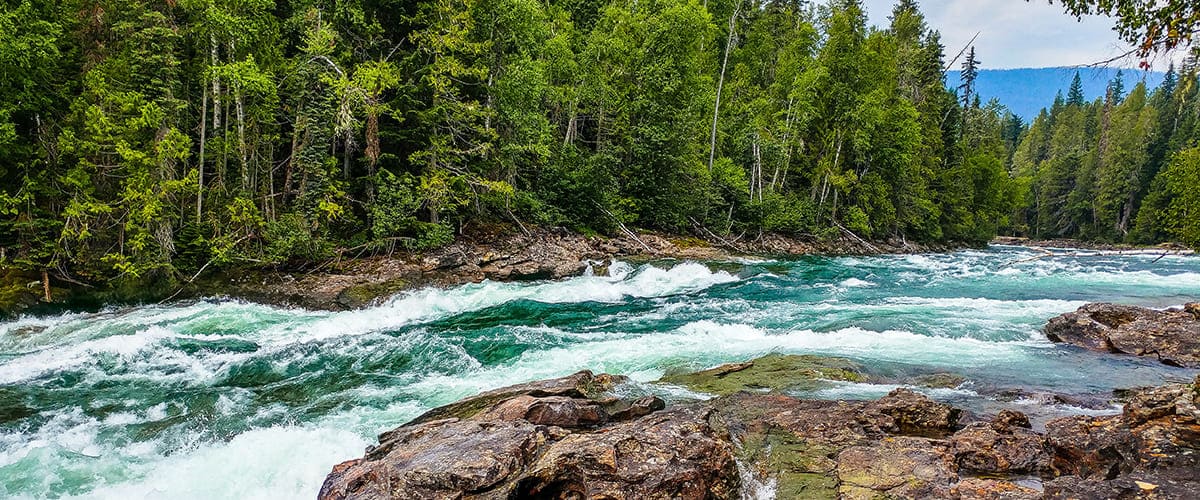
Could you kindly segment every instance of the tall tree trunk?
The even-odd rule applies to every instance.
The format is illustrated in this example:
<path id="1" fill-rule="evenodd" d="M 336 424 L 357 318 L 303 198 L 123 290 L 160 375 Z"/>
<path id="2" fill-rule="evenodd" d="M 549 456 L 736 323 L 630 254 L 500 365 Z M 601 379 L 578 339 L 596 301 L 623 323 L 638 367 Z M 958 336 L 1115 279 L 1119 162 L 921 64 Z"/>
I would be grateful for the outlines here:
<path id="1" fill-rule="evenodd" d="M 723 86 L 729 54 L 735 39 L 736 20 L 741 8 L 740 0 L 729 20 L 727 43 L 725 47 L 716 93 L 710 138 L 710 151 L 708 163 L 708 169 L 711 174 L 715 157 L 715 152 L 719 114 Z"/>
<path id="2" fill-rule="evenodd" d="M 221 109 L 222 103 L 220 97 L 221 85 L 218 77 L 214 74 L 211 81 L 212 93 L 212 124 L 214 135 L 221 130 Z M 215 35 L 210 35 L 210 68 L 215 68 L 218 64 L 218 48 Z M 217 180 L 218 184 L 223 180 L 218 170 Z M 222 143 L 222 150 L 226 149 Z"/>
<path id="3" fill-rule="evenodd" d="M 198 187 L 196 203 L 196 220 L 197 224 L 201 223 L 204 189 L 205 145 L 206 145 L 207 119 L 209 95 L 207 85 L 203 90 L 200 132 L 199 158 L 198 169 Z"/>

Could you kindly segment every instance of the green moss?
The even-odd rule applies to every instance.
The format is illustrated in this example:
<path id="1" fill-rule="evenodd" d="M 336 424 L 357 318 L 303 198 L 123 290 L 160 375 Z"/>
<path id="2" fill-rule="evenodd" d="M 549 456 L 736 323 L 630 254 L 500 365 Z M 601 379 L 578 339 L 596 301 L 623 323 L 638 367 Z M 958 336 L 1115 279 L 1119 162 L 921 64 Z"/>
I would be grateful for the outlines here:
<path id="1" fill-rule="evenodd" d="M 408 285 L 406 281 L 399 279 L 351 286 L 341 291 L 337 298 L 338 303 L 344 307 L 353 308 L 366 306 L 381 297 L 388 297 L 406 289 Z"/>
<path id="2" fill-rule="evenodd" d="M 37 279 L 15 270 L 7 270 L 0 278 L 0 318 L 15 315 L 28 308 L 37 305 L 41 297 L 42 289 Z"/>
<path id="3" fill-rule="evenodd" d="M 747 363 L 723 365 L 719 367 L 694 373 L 667 374 L 661 381 L 698 391 L 718 395 L 729 395 L 743 390 L 776 392 L 789 389 L 810 390 L 823 386 L 828 380 L 859 382 L 866 381 L 867 377 L 862 373 L 859 365 L 847 359 L 807 355 L 793 355 L 771 354 Z"/>
<path id="4" fill-rule="evenodd" d="M 834 474 L 836 463 L 832 458 L 839 451 L 833 447 L 809 442 L 785 430 L 776 429 L 765 433 L 757 433 L 746 436 L 741 444 L 740 458 L 747 463 L 761 476 L 775 478 L 778 498 L 836 499 L 838 482 Z"/>
<path id="5" fill-rule="evenodd" d="M 949 373 L 933 373 L 935 374 L 922 375 L 914 378 L 911 382 L 915 385 L 932 388 L 955 388 L 966 382 L 966 378 L 960 375 Z"/>

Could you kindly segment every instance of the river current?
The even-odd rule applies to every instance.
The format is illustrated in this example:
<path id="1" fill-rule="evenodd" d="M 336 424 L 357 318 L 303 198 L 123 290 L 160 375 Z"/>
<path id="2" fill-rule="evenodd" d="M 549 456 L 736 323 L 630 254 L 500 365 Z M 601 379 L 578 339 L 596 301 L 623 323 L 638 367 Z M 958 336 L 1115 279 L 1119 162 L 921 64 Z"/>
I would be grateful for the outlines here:
<path id="1" fill-rule="evenodd" d="M 926 255 L 691 262 L 617 263 L 594 274 L 554 282 L 484 283 L 403 293 L 367 309 L 334 313 L 281 308 L 225 299 L 21 318 L 0 324 L 0 498 L 312 498 L 334 463 L 359 456 L 376 435 L 435 407 L 487 389 L 586 370 L 628 375 L 645 390 L 680 399 L 703 397 L 683 389 L 652 384 L 668 371 L 699 369 L 776 352 L 841 356 L 861 362 L 875 383 L 832 383 L 798 396 L 821 398 L 875 398 L 923 374 L 950 372 L 966 378 L 957 388 L 919 389 L 935 398 L 985 413 L 1001 404 L 1018 405 L 1037 417 L 1118 411 L 1044 396 L 1049 393 L 1106 397 L 1113 389 L 1182 380 L 1196 373 L 1135 358 L 1095 353 L 1050 343 L 1039 330 L 1049 318 L 1095 300 L 1164 307 L 1200 299 L 1200 256 L 1104 255 L 1083 251 L 1052 258 L 1020 247 L 995 246 L 985 250 Z"/>

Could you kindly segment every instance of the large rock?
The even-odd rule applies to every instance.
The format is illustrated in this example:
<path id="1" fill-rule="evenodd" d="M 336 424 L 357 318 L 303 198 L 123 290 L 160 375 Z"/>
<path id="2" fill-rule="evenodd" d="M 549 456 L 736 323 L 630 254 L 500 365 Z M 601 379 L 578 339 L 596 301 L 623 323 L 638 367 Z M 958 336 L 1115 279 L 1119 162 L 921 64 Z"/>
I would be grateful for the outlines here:
<path id="1" fill-rule="evenodd" d="M 951 489 L 958 479 L 957 470 L 945 442 L 916 437 L 889 437 L 870 447 L 852 447 L 841 452 L 837 458 L 837 476 L 840 482 L 839 493 L 844 499 L 905 498 L 949 498 Z"/>
<path id="2" fill-rule="evenodd" d="M 787 389 L 813 389 L 831 380 L 861 382 L 867 379 L 859 365 L 847 359 L 808 355 L 771 354 L 749 362 L 728 364 L 697 372 L 668 374 L 661 381 L 714 395 L 728 395 L 740 391 L 781 391 Z"/>
<path id="3" fill-rule="evenodd" d="M 1111 479 L 1132 469 L 1128 459 L 1132 454 L 1130 432 L 1120 416 L 1097 417 L 1075 416 L 1056 419 L 1047 424 L 1046 442 L 1051 458 L 1049 466 L 1054 475 L 1071 475 L 1083 478 Z"/>
<path id="4" fill-rule="evenodd" d="M 523 422 L 485 422 L 448 419 L 404 427 L 389 434 L 385 441 L 367 453 L 365 457 L 340 464 L 326 479 L 318 496 L 322 499 L 443 498 L 457 497 L 466 492 L 486 491 L 510 485 L 556 435 L 550 428 Z"/>
<path id="5" fill-rule="evenodd" d="M 738 491 L 738 474 L 731 441 L 707 421 L 711 410 L 703 407 L 682 407 L 663 412 L 663 400 L 649 396 L 626 402 L 602 393 L 621 378 L 581 372 L 571 376 L 498 389 L 430 411 L 410 423 L 381 435 L 377 446 L 369 447 L 364 457 L 338 464 L 320 489 L 320 499 L 444 498 L 733 498 Z"/>
<path id="6" fill-rule="evenodd" d="M 624 377 L 602 374 L 598 376 L 587 370 L 564 377 L 554 379 L 530 382 L 485 392 L 429 411 L 410 422 L 417 423 L 448 418 L 470 418 L 481 412 L 518 396 L 530 396 L 534 398 L 561 397 L 583 399 L 599 395 L 610 389 L 615 385 L 624 381 Z"/>
<path id="7" fill-rule="evenodd" d="M 955 460 L 960 469 L 983 474 L 1037 474 L 1047 467 L 1048 456 L 1045 451 L 1043 437 L 1029 429 L 1030 425 L 1025 415 L 1005 409 L 990 423 L 973 423 L 955 433 L 950 440 Z"/>
<path id="8" fill-rule="evenodd" d="M 1086 305 L 1071 313 L 1064 314 L 1050 320 L 1044 329 L 1047 336 L 1051 341 L 1068 343 L 1094 350 L 1153 357 L 1168 365 L 1196 368 L 1200 366 L 1200 303 L 1189 304 L 1182 309 L 1170 309 L 1162 311 L 1132 306 L 1100 303 Z"/>
<path id="9" fill-rule="evenodd" d="M 551 444 L 537 462 L 533 464 L 507 494 L 509 498 L 596 498 L 613 499 L 678 498 L 682 499 L 735 498 L 739 489 L 737 470 L 731 443 L 710 425 L 707 419 L 710 410 L 691 408 L 677 408 L 608 427 L 603 432 L 587 434 L 575 433 Z"/>

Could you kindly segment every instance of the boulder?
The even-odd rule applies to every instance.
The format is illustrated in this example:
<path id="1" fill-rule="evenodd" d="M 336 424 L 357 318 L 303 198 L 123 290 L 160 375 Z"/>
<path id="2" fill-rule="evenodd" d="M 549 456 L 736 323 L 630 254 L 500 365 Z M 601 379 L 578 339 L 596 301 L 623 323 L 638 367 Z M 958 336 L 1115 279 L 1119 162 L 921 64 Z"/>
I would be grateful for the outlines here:
<path id="1" fill-rule="evenodd" d="M 771 354 L 749 362 L 728 364 L 697 372 L 668 374 L 660 381 L 715 395 L 728 395 L 740 391 L 778 392 L 789 389 L 805 390 L 818 388 L 830 380 L 862 382 L 867 380 L 859 365 L 847 359 L 808 355 Z"/>
<path id="2" fill-rule="evenodd" d="M 707 499 L 736 498 L 740 488 L 732 445 L 708 423 L 709 409 L 679 408 L 650 415 L 638 420 L 624 422 L 605 428 L 604 432 L 571 434 L 547 447 L 543 454 L 506 493 L 508 498 L 582 498 L 635 499 L 650 498 Z"/>
<path id="3" fill-rule="evenodd" d="M 469 418 L 498 404 L 518 396 L 524 395 L 539 398 L 558 396 L 570 398 L 587 398 L 598 395 L 625 381 L 624 377 L 605 374 L 597 376 L 586 370 L 568 376 L 554 379 L 530 382 L 485 392 L 429 411 L 415 419 L 410 423 L 418 423 L 448 418 Z"/>
<path id="4" fill-rule="evenodd" d="M 483 422 L 446 419 L 401 428 L 390 433 L 363 458 L 339 464 L 325 480 L 318 497 L 323 500 L 403 498 L 448 498 L 461 495 L 465 492 L 484 491 L 509 484 L 534 460 L 555 434 L 550 428 L 523 422 Z"/>
<path id="5" fill-rule="evenodd" d="M 950 439 L 952 451 L 957 465 L 961 470 L 984 474 L 1037 474 L 1046 467 L 1049 458 L 1045 451 L 1043 437 L 1029 429 L 1029 422 L 1026 416 L 1016 411 L 1004 410 L 991 423 L 973 423 L 955 433 Z"/>
<path id="6" fill-rule="evenodd" d="M 1050 320 L 1044 330 L 1049 339 L 1056 342 L 1064 342 L 1094 350 L 1152 357 L 1168 365 L 1195 368 L 1200 367 L 1200 317 L 1194 312 L 1200 309 L 1200 303 L 1187 304 L 1183 309 L 1170 309 L 1162 311 L 1132 306 L 1100 303 L 1086 305 L 1073 312 L 1064 314 Z"/>
<path id="7" fill-rule="evenodd" d="M 1045 438 L 1050 460 L 1049 467 L 1054 475 L 1072 475 L 1087 479 L 1109 479 L 1130 471 L 1133 465 L 1127 459 L 1132 456 L 1131 435 L 1120 415 L 1103 417 L 1075 416 L 1056 419 L 1048 422 Z"/>
<path id="8" fill-rule="evenodd" d="M 894 422 L 889 430 L 900 434 L 941 436 L 952 431 L 962 411 L 949 405 L 936 402 L 921 394 L 908 389 L 901 388 L 894 390 L 884 397 L 869 405 L 870 409 L 893 418 Z"/>
<path id="9" fill-rule="evenodd" d="M 477 415 L 473 419 L 484 420 L 511 421 L 523 420 L 529 423 L 567 428 L 595 426 L 608 422 L 609 416 L 596 401 L 559 396 L 535 397 L 523 394 L 504 401 Z"/>
<path id="10" fill-rule="evenodd" d="M 837 458 L 837 476 L 840 482 L 839 493 L 844 499 L 903 498 L 949 498 L 952 486 L 958 481 L 957 471 L 946 442 L 916 437 L 890 437 L 871 447 L 851 447 L 841 452 Z"/>

